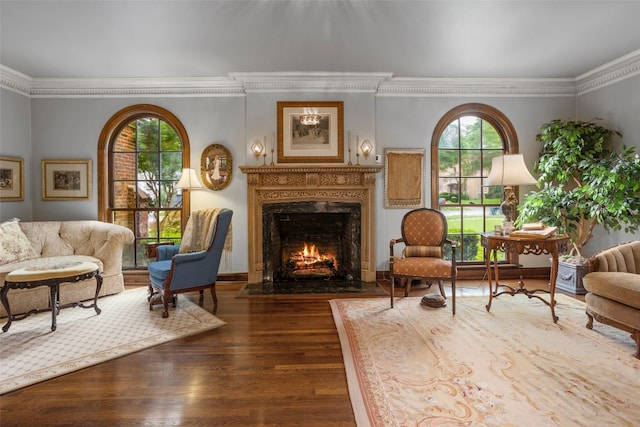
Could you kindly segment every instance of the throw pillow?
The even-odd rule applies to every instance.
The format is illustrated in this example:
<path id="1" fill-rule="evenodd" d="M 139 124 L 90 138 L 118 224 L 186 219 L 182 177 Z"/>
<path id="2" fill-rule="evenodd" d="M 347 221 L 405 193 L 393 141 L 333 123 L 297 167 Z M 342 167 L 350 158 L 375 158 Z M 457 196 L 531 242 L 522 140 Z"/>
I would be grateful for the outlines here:
<path id="1" fill-rule="evenodd" d="M 0 265 L 36 258 L 39 256 L 33 248 L 30 242 L 20 227 L 17 218 L 0 224 Z"/>

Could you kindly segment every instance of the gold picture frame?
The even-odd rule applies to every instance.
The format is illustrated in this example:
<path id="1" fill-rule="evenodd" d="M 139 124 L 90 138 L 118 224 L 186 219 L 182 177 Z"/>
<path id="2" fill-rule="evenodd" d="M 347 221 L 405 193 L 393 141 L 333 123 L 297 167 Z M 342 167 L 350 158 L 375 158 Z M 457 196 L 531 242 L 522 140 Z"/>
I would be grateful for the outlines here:
<path id="1" fill-rule="evenodd" d="M 419 208 L 424 207 L 425 200 L 424 189 L 424 182 L 426 170 L 425 161 L 425 150 L 421 148 L 416 148 L 396 149 L 386 148 L 384 151 L 385 158 L 384 193 L 384 208 Z"/>
<path id="2" fill-rule="evenodd" d="M 205 148 L 202 153 L 201 158 L 200 174 L 203 185 L 212 190 L 222 190 L 230 184 L 232 176 L 233 166 L 233 161 L 232 156 L 227 148 L 220 144 L 212 144 Z"/>
<path id="3" fill-rule="evenodd" d="M 343 102 L 323 101 L 314 102 L 308 101 L 298 101 L 294 102 L 280 101 L 277 104 L 277 163 L 344 163 L 344 131 L 343 126 L 344 106 Z M 303 116 L 314 116 L 318 119 L 316 124 L 304 124 Z"/>
<path id="4" fill-rule="evenodd" d="M 21 158 L 0 156 L 0 201 L 24 201 L 24 160 Z"/>
<path id="5" fill-rule="evenodd" d="M 42 175 L 42 200 L 49 201 L 90 200 L 92 196 L 92 160 L 59 160 L 45 159 L 41 161 Z"/>

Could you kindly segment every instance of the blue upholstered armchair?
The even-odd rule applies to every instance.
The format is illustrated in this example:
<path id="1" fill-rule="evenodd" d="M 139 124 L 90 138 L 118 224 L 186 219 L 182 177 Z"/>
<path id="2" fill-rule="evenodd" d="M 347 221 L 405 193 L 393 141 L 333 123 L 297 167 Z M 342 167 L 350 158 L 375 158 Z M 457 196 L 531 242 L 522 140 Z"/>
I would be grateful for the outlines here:
<path id="1" fill-rule="evenodd" d="M 177 294 L 190 291 L 199 290 L 202 296 L 204 288 L 209 288 L 214 302 L 214 307 L 217 307 L 217 298 L 215 288 L 219 267 L 233 212 L 225 208 L 220 209 L 205 209 L 192 212 L 182 237 L 181 246 L 174 246 L 170 245 L 157 247 L 157 261 L 149 263 L 149 294 L 150 310 L 153 309 L 154 301 L 159 295 L 164 306 L 163 318 L 168 317 L 168 304 L 170 299 L 176 307 Z"/>

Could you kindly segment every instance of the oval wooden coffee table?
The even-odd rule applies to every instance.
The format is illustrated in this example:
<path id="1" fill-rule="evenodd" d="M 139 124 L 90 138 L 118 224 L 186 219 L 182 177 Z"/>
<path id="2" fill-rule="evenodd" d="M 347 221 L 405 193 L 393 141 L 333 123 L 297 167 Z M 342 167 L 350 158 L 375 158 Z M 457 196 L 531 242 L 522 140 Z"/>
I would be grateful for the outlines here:
<path id="1" fill-rule="evenodd" d="M 92 262 L 77 261 L 67 262 L 57 262 L 53 259 L 37 264 L 10 272 L 5 278 L 5 284 L 0 293 L 0 299 L 7 313 L 8 321 L 2 328 L 3 332 L 8 331 L 13 320 L 22 320 L 30 315 L 45 310 L 32 310 L 20 316 L 12 316 L 7 294 L 10 289 L 30 289 L 42 286 L 48 286 L 50 290 L 50 302 L 49 308 L 52 313 L 52 321 L 51 330 L 56 331 L 56 320 L 57 312 L 62 308 L 77 306 L 84 308 L 94 308 L 98 316 L 101 312 L 97 305 L 97 300 L 102 284 L 102 279 L 98 265 Z M 77 302 L 60 306 L 59 301 L 60 284 L 85 280 L 96 277 L 96 289 L 93 304 L 85 305 L 81 302 Z"/>

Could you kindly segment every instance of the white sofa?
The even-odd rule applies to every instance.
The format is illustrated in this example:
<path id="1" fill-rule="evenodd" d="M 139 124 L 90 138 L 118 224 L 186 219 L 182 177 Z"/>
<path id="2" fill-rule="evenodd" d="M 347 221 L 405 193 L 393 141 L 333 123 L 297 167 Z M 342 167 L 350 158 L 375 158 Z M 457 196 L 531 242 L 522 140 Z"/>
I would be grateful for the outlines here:
<path id="1" fill-rule="evenodd" d="M 125 245 L 134 243 L 134 234 L 128 229 L 118 225 L 92 220 L 66 221 L 18 222 L 14 220 L 0 224 L 0 287 L 4 286 L 4 278 L 9 272 L 32 265 L 40 259 L 54 257 L 62 261 L 76 260 L 93 262 L 97 264 L 103 277 L 103 283 L 100 296 L 118 293 L 124 291 L 124 281 L 122 271 L 122 258 Z M 12 314 L 22 314 L 34 309 L 46 309 L 49 304 L 49 289 L 45 285 L 37 288 L 10 290 L 8 296 Z M 94 298 L 96 283 L 95 278 L 75 283 L 66 283 L 61 286 L 59 298 L 61 304 L 88 300 Z M 17 246 L 25 236 L 34 252 L 31 252 L 28 244 L 23 242 L 22 252 L 16 256 L 20 249 L 16 250 Z M 8 316 L 4 308 L 0 303 L 0 317 Z"/>

